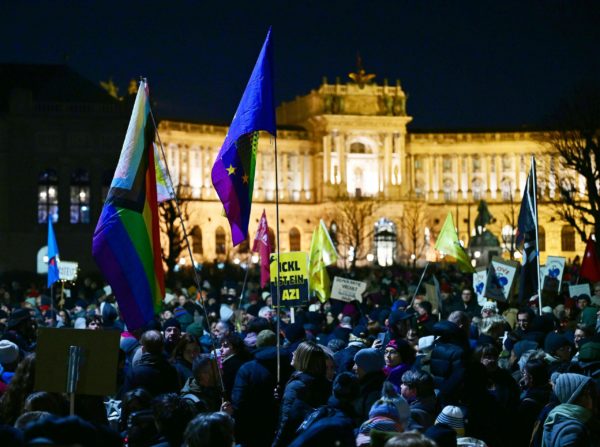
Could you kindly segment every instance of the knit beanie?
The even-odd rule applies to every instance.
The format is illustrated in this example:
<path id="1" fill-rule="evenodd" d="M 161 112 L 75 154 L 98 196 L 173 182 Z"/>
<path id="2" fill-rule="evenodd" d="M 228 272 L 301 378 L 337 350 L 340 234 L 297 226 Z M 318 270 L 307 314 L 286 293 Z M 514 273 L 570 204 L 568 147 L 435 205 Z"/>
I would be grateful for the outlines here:
<path id="1" fill-rule="evenodd" d="M 544 344 L 544 351 L 550 355 L 554 354 L 557 350 L 566 345 L 570 345 L 569 341 L 564 335 L 552 332 L 547 335 Z"/>
<path id="2" fill-rule="evenodd" d="M 594 379 L 580 374 L 570 373 L 563 373 L 558 376 L 554 383 L 554 393 L 562 404 L 570 404 L 576 401 L 584 387 Z"/>
<path id="3" fill-rule="evenodd" d="M 517 360 L 526 352 L 531 350 L 535 350 L 538 348 L 538 344 L 534 341 L 528 340 L 521 340 L 514 345 L 513 350 L 517 359 Z"/>
<path id="4" fill-rule="evenodd" d="M 14 363 L 18 359 L 19 353 L 19 349 L 16 344 L 8 340 L 0 340 L 0 365 L 8 365 Z"/>
<path id="5" fill-rule="evenodd" d="M 583 344 L 580 349 L 579 354 L 579 362 L 589 362 L 600 361 L 600 342 L 589 341 L 589 342 Z"/>
<path id="6" fill-rule="evenodd" d="M 334 379 L 332 391 L 333 396 L 341 401 L 351 401 L 358 397 L 359 393 L 359 386 L 357 377 L 353 374 L 349 372 L 342 372 Z"/>
<path id="7" fill-rule="evenodd" d="M 204 331 L 201 324 L 197 322 L 191 323 L 193 324 L 188 325 L 186 329 L 186 333 L 198 338 L 202 336 Z"/>
<path id="8" fill-rule="evenodd" d="M 259 348 L 271 346 L 275 346 L 277 342 L 276 335 L 274 332 L 268 329 L 264 329 L 258 334 L 256 338 L 256 347 Z"/>
<path id="9" fill-rule="evenodd" d="M 456 432 L 458 436 L 464 436 L 465 429 L 464 424 L 464 415 L 462 411 L 459 407 L 450 405 L 445 407 L 436 419 L 435 424 L 445 424 L 453 428 Z"/>
<path id="10" fill-rule="evenodd" d="M 163 324 L 163 328 L 162 326 L 163 331 L 170 327 L 175 327 L 181 330 L 181 325 L 179 321 L 175 318 L 168 318 Z"/>
<path id="11" fill-rule="evenodd" d="M 360 367 L 365 373 L 369 373 L 378 371 L 383 369 L 385 365 L 384 358 L 381 352 L 373 348 L 366 348 L 359 351 L 355 354 L 354 361 L 358 367 Z"/>

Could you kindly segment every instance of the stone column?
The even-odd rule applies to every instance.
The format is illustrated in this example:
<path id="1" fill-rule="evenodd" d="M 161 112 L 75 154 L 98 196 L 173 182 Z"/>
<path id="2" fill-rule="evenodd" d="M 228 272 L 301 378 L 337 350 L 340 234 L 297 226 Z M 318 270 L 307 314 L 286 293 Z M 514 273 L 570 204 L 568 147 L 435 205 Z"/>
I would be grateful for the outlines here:
<path id="1" fill-rule="evenodd" d="M 434 169 L 433 156 L 429 155 L 426 158 L 427 164 L 425 168 L 425 170 L 427 177 L 427 191 L 429 194 L 430 198 L 433 198 L 434 184 L 433 186 L 434 174 Z"/>
<path id="2" fill-rule="evenodd" d="M 339 160 L 340 182 L 345 185 L 347 180 L 346 179 L 346 139 L 344 134 L 340 134 L 338 138 L 339 144 L 337 145 L 337 149 Z"/>
<path id="3" fill-rule="evenodd" d="M 305 169 L 306 165 L 305 158 L 305 154 L 301 153 L 299 157 L 299 166 L 300 174 L 299 195 L 299 199 L 300 201 L 304 201 L 305 181 Z"/>
<path id="4" fill-rule="evenodd" d="M 501 191 L 502 173 L 502 164 L 500 163 L 500 159 L 501 159 L 500 155 L 495 155 L 494 158 L 495 165 L 496 181 L 496 195 L 500 195 Z"/>
<path id="5" fill-rule="evenodd" d="M 444 194 L 443 193 L 443 156 L 439 155 L 436 157 L 437 177 L 437 188 L 438 198 L 440 193 Z"/>
<path id="6" fill-rule="evenodd" d="M 472 157 L 471 155 L 467 155 L 465 159 L 466 166 L 467 180 L 467 189 L 466 187 L 467 195 L 467 200 L 472 200 L 472 170 L 473 168 Z"/>
<path id="7" fill-rule="evenodd" d="M 489 155 L 488 156 L 482 157 L 484 162 L 485 162 L 485 166 L 486 196 L 488 197 L 490 196 L 491 188 L 490 184 L 491 176 L 491 169 L 492 157 L 493 156 Z"/>
<path id="8" fill-rule="evenodd" d="M 323 180 L 326 185 L 329 183 L 331 166 L 330 161 L 331 139 L 330 134 L 323 135 Z"/>
<path id="9" fill-rule="evenodd" d="M 383 159 L 384 167 L 384 190 L 386 190 L 388 185 L 391 184 L 392 162 L 391 163 L 392 157 L 392 137 L 390 133 L 386 133 L 383 137 L 384 143 L 384 161 Z"/>
<path id="10" fill-rule="evenodd" d="M 456 179 L 456 199 L 459 200 L 461 199 L 463 194 L 462 173 L 462 157 L 459 155 L 453 155 L 453 161 L 455 165 Z"/>
<path id="11" fill-rule="evenodd" d="M 515 197 L 520 197 L 520 189 L 521 191 L 520 184 L 520 174 L 521 162 L 521 158 L 519 154 L 513 154 L 513 159 L 515 166 L 514 165 L 515 181 L 514 179 L 515 184 L 513 186 L 515 193 Z"/>

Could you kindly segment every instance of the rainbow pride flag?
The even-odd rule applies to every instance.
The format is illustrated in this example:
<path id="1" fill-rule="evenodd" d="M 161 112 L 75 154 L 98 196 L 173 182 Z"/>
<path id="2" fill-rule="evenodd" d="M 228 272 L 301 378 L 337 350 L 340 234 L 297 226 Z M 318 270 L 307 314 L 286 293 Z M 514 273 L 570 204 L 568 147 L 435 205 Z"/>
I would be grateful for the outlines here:
<path id="1" fill-rule="evenodd" d="M 92 254 L 103 275 L 112 288 L 125 323 L 129 330 L 136 330 L 154 319 L 155 313 L 159 311 L 164 294 L 164 273 L 161 256 L 159 233 L 157 178 L 154 141 L 155 130 L 151 119 L 148 86 L 146 81 L 141 81 L 139 87 L 122 150 L 111 186 L 93 237 Z M 159 177 L 165 175 L 160 171 Z"/>

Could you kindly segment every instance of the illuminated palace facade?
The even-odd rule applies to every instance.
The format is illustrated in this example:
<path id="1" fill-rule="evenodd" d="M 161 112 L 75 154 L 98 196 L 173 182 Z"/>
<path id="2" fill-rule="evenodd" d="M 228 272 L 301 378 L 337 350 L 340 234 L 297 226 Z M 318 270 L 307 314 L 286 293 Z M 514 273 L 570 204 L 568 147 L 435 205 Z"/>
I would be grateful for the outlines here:
<path id="1" fill-rule="evenodd" d="M 321 217 L 329 225 L 338 200 L 343 196 L 377 201 L 378 205 L 369 225 L 374 230 L 369 240 L 370 261 L 384 265 L 393 262 L 404 262 L 415 254 L 407 252 L 402 222 L 407 209 L 423 211 L 421 237 L 430 245 L 448 213 L 452 212 L 457 225 L 460 239 L 467 244 L 473 235 L 479 201 L 484 199 L 493 218 L 486 228 L 499 239 L 498 250 L 506 257 L 511 250 L 511 238 L 529 168 L 531 155 L 536 156 L 538 175 L 540 246 L 542 263 L 548 255 L 564 256 L 571 259 L 584 252 L 584 246 L 572 228 L 558 218 L 551 202 L 557 197 L 555 174 L 559 160 L 539 143 L 541 135 L 534 132 L 453 132 L 411 133 L 407 127 L 412 119 L 406 112 L 406 96 L 400 85 L 348 83 L 329 84 L 325 79 L 318 89 L 281 105 L 277 110 L 278 135 L 277 140 L 279 192 L 280 249 L 308 251 L 312 234 Z M 229 226 L 211 182 L 210 171 L 227 132 L 226 127 L 163 120 L 159 128 L 171 175 L 181 195 L 192 199 L 187 206 L 196 262 L 224 259 L 245 262 L 243 250 L 232 249 Z M 270 227 L 275 228 L 275 171 L 274 140 L 267 134 L 261 134 L 257 158 L 253 205 L 249 231 L 251 239 L 255 233 L 261 213 L 265 208 Z M 424 263 L 427 250 L 418 254 L 417 263 Z M 378 233 L 385 233 L 386 238 L 378 238 Z"/>

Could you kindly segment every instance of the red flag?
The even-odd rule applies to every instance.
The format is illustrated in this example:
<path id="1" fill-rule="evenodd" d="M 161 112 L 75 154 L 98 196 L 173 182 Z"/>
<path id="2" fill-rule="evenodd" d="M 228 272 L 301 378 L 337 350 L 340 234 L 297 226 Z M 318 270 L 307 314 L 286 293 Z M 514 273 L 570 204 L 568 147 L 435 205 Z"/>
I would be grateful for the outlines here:
<path id="1" fill-rule="evenodd" d="M 268 231 L 268 227 L 265 210 L 264 209 L 260 220 L 259 225 L 254 241 L 253 252 L 258 252 L 260 256 L 261 274 L 261 288 L 264 288 L 270 279 L 270 257 L 271 249 Z"/>
<path id="2" fill-rule="evenodd" d="M 590 236 L 587 242 L 586 247 L 581 266 L 580 271 L 580 277 L 585 278 L 592 282 L 600 281 L 600 261 L 596 252 L 595 243 Z"/>

